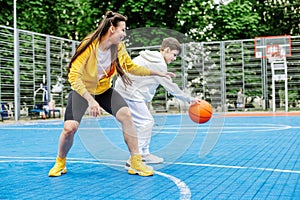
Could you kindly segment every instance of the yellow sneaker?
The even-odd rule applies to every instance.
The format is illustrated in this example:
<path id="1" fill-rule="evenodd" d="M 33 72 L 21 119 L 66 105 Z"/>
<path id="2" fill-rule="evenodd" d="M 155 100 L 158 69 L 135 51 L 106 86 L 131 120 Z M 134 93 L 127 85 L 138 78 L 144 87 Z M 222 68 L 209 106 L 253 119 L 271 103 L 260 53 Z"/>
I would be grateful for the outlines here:
<path id="1" fill-rule="evenodd" d="M 128 169 L 128 173 L 131 174 L 137 174 L 141 176 L 152 176 L 154 173 L 153 168 L 144 164 L 142 161 L 142 156 L 140 155 L 135 155 L 130 157 L 132 158 L 130 159 L 131 163 L 129 168 Z"/>
<path id="2" fill-rule="evenodd" d="M 57 157 L 56 162 L 52 169 L 50 169 L 48 176 L 50 177 L 54 177 L 61 176 L 63 174 L 67 173 L 66 164 L 66 158 L 61 158 Z"/>

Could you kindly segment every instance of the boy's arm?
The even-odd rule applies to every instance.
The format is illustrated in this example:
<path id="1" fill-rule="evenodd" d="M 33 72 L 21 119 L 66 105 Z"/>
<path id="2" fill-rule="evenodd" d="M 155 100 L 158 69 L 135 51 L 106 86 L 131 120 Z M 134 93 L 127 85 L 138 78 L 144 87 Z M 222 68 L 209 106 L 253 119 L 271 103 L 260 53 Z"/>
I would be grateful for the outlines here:
<path id="1" fill-rule="evenodd" d="M 129 73 L 138 76 L 148 76 L 148 75 L 164 77 L 166 78 L 175 77 L 175 74 L 174 74 L 170 72 L 161 72 L 153 70 L 151 70 L 145 67 L 134 63 L 126 50 L 124 43 L 120 43 L 118 49 L 119 47 L 119 59 L 120 59 L 124 62 L 125 66 L 121 66 L 126 68 L 124 69 Z"/>
<path id="2" fill-rule="evenodd" d="M 171 94 L 177 98 L 181 100 L 186 102 L 191 103 L 198 100 L 196 98 L 192 97 L 181 90 L 177 84 L 172 81 L 172 79 L 168 79 L 159 77 L 156 77 L 157 82 L 161 85 Z"/>

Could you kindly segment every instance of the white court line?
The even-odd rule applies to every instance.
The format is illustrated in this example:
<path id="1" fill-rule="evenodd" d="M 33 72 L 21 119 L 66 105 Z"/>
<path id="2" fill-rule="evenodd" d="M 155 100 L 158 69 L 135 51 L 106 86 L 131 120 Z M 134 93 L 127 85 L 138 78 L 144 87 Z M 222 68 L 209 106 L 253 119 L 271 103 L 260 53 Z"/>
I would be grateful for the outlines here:
<path id="1" fill-rule="evenodd" d="M 155 173 L 165 177 L 171 180 L 176 184 L 180 191 L 180 200 L 189 200 L 191 197 L 191 192 L 187 185 L 182 181 L 179 179 L 167 174 L 161 172 L 155 171 Z"/>
<path id="2" fill-rule="evenodd" d="M 191 192 L 188 186 L 181 180 L 173 176 L 157 171 L 154 173 L 164 177 L 174 182 L 180 192 L 180 200 L 190 200 L 191 196 Z M 0 163 L 5 163 L 10 162 L 8 163 L 17 162 L 54 162 L 52 161 L 56 158 L 46 157 L 45 156 L 46 160 L 41 160 L 45 157 L 14 157 L 0 156 L 0 158 L 5 159 L 7 159 L 5 160 L 0 160 Z M 111 166 L 124 167 L 124 165 L 101 162 L 98 161 L 94 159 L 90 159 L 72 158 L 68 158 L 68 162 L 71 163 L 80 163 L 87 164 L 104 165 Z M 16 159 L 14 160 L 7 160 L 8 159 Z M 52 159 L 53 160 L 48 160 L 48 159 Z M 116 161 L 118 160 L 114 160 L 112 161 Z"/>
<path id="3" fill-rule="evenodd" d="M 242 125 L 236 126 L 225 125 L 222 129 L 222 133 L 239 133 L 251 131 L 252 132 L 273 131 L 284 130 L 294 128 L 300 128 L 300 127 L 295 127 L 287 125 L 269 124 L 255 124 L 251 125 L 247 124 L 247 126 Z M 185 130 L 206 130 L 210 127 L 202 126 L 197 126 L 193 127 L 189 126 L 173 126 L 165 125 L 167 126 L 155 127 L 154 127 L 152 131 L 167 134 L 182 134 L 184 129 Z M 0 125 L 0 130 L 62 130 L 62 128 L 42 127 L 11 127 L 13 126 L 7 127 L 1 127 Z M 97 127 L 91 127 L 87 128 L 85 127 L 81 127 L 80 130 L 121 130 L 121 128 L 120 127 L 110 128 L 99 127 L 101 126 Z M 196 133 L 193 131 L 191 132 L 184 132 L 184 134 L 192 133 L 192 134 Z M 180 132 L 175 132 L 171 130 L 180 130 Z"/>
<path id="4" fill-rule="evenodd" d="M 186 163 L 176 162 L 174 163 L 165 163 L 167 164 L 182 165 L 193 166 L 210 167 L 220 168 L 237 169 L 248 169 L 264 171 L 269 171 L 285 173 L 293 173 L 300 174 L 300 170 L 285 170 L 283 169 L 267 168 L 253 167 L 237 166 L 224 165 L 208 164 L 204 164 L 190 163 Z"/>
<path id="5" fill-rule="evenodd" d="M 287 173 L 293 173 L 300 174 L 300 170 L 291 170 L 281 169 L 271 168 L 251 167 L 243 166 L 223 165 L 212 164 L 194 163 L 174 162 L 165 162 L 162 164 L 171 165 L 182 165 L 200 167 L 211 167 L 218 168 L 239 169 L 248 169 L 264 171 L 269 171 Z M 80 162 L 93 163 L 107 165 L 115 166 L 119 166 L 123 167 L 124 165 L 108 163 L 109 162 L 126 162 L 126 160 L 117 160 L 105 159 L 101 159 L 101 161 L 107 161 L 105 162 L 100 162 L 100 159 L 98 160 L 91 158 L 67 158 L 68 162 L 77 163 L 75 162 L 82 163 Z M 29 161 L 36 162 L 36 160 L 43 160 L 43 162 L 49 162 L 49 161 L 53 162 L 53 160 L 57 159 L 54 157 L 16 157 L 4 156 L 0 156 L 0 159 L 4 159 L 5 160 L 0 160 L 0 162 L 4 163 L 6 162 L 10 162 L 10 160 L 8 159 L 14 159 L 11 162 L 26 161 L 24 162 Z"/>
<path id="6" fill-rule="evenodd" d="M 300 170 L 291 170 L 271 168 L 251 167 L 242 166 L 224 165 L 210 164 L 192 163 L 174 162 L 176 163 L 168 162 L 164 162 L 164 164 L 176 165 L 180 165 L 200 167 L 226 168 L 229 169 L 247 169 L 263 171 L 267 171 L 283 173 L 287 173 L 300 174 Z M 184 182 L 177 178 L 167 174 L 157 171 L 154 172 L 157 174 L 163 176 L 169 179 L 175 183 L 180 192 L 180 200 L 190 200 L 191 196 L 191 192 L 187 185 Z M 15 162 L 54 162 L 52 161 L 56 159 L 53 157 L 18 157 L 0 156 L 0 159 L 4 159 L 5 160 L 0 160 L 0 163 Z M 94 159 L 86 158 L 68 158 L 68 162 L 73 163 L 80 163 L 104 165 L 122 167 L 124 167 L 124 165 L 117 164 L 107 163 L 108 162 L 126 162 L 122 160 L 120 160 L 100 159 L 102 160 L 108 161 L 106 162 L 100 162 Z M 9 160 L 12 159 L 14 160 Z"/>

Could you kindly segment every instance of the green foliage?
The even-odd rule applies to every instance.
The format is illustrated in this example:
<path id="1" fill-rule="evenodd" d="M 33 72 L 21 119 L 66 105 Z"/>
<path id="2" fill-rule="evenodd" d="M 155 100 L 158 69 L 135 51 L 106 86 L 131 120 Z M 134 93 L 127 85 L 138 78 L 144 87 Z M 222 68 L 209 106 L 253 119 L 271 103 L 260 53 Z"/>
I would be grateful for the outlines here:
<path id="1" fill-rule="evenodd" d="M 209 26 L 209 22 L 213 17 L 214 16 L 210 16 L 212 3 L 208 1 L 200 0 L 197 1 L 193 0 L 189 0 L 191 1 L 184 2 L 180 8 L 178 13 L 175 17 L 176 21 L 177 21 L 176 25 L 176 29 L 180 31 L 181 32 L 186 33 L 196 40 L 199 41 L 208 39 L 210 38 L 206 38 L 205 32 L 209 31 L 212 28 Z"/>
<path id="2" fill-rule="evenodd" d="M 260 18 L 258 13 L 253 12 L 251 2 L 247 1 L 243 3 L 239 1 L 234 1 L 226 5 L 218 5 L 213 3 L 213 1 L 195 1 L 191 0 L 182 6 L 177 17 L 178 20 L 177 25 L 180 30 L 186 32 L 193 37 L 196 41 L 211 41 L 230 40 L 235 39 L 254 38 L 258 33 L 259 22 Z"/>
<path id="3" fill-rule="evenodd" d="M 158 27 L 173 28 L 176 23 L 174 17 L 176 14 L 183 1 L 181 0 L 138 0 L 140 1 L 132 0 L 122 2 L 124 3 L 119 7 L 118 12 L 128 15 L 128 25 L 130 29 L 142 27 Z"/>
<path id="4" fill-rule="evenodd" d="M 123 1 L 115 0 L 107 1 L 63 0 L 37 0 L 33 1 L 26 0 L 22 1 L 17 1 L 17 22 L 18 28 L 41 33 L 48 34 L 71 39 L 80 40 L 95 29 L 102 18 L 106 11 L 111 10 L 128 16 L 128 21 L 127 25 L 130 30 L 138 28 L 149 27 L 158 27 L 170 29 L 188 35 L 197 41 L 214 41 L 240 39 L 247 39 L 265 35 L 281 35 L 285 34 L 300 35 L 300 29 L 299 23 L 300 13 L 300 7 L 299 0 L 285 0 L 281 1 L 261 0 L 234 0 L 226 5 L 221 5 L 215 4 L 215 0 L 191 0 L 187 1 L 181 0 L 135 0 Z M 13 1 L 0 0 L 1 25 L 13 26 Z"/>
<path id="5" fill-rule="evenodd" d="M 198 41 L 215 41 L 241 39 L 249 39 L 257 36 L 276 35 L 282 35 L 286 34 L 299 35 L 300 31 L 299 21 L 300 15 L 300 5 L 298 0 L 286 1 L 274 1 L 262 0 L 258 1 L 254 0 L 247 1 L 239 0 L 234 0 L 230 3 L 226 5 L 215 5 L 213 0 L 209 1 L 201 0 L 191 0 L 183 3 L 176 17 L 177 21 L 176 28 L 178 31 L 186 33 Z"/>
<path id="6" fill-rule="evenodd" d="M 197 41 L 218 41 L 244 39 L 252 39 L 259 36 L 292 34 L 290 35 L 300 35 L 299 19 L 300 15 L 300 5 L 299 0 L 284 0 L 280 1 L 268 0 L 234 0 L 226 5 L 217 5 L 214 0 L 138 0 L 119 1 L 121 0 L 101 1 L 73 0 L 32 0 L 17 1 L 17 27 L 21 29 L 76 40 L 80 40 L 88 34 L 95 30 L 106 11 L 111 10 L 128 16 L 128 36 L 126 40 L 127 44 L 133 46 L 146 46 L 159 45 L 164 37 L 174 36 L 182 42 L 190 41 L 190 37 Z M 213 53 L 209 55 L 202 55 L 204 50 L 192 46 L 191 51 L 197 59 L 191 57 L 192 69 L 188 70 L 189 75 L 193 74 L 194 78 L 186 81 L 195 88 L 200 89 L 195 93 L 214 93 L 208 90 L 209 85 L 217 85 L 218 81 L 213 73 L 218 73 L 220 69 L 219 46 L 216 51 L 212 49 L 204 49 Z M 225 60 L 231 67 L 226 72 L 228 84 L 234 84 L 239 85 L 241 77 L 237 72 L 242 56 L 235 52 L 236 57 L 225 51 Z M 0 0 L 0 25 L 13 27 L 13 0 Z M 250 88 L 255 83 L 260 83 L 261 71 L 245 69 L 245 92 L 250 96 L 259 95 L 256 88 Z M 2 68 L 1 73 L 12 75 L 13 71 Z M 1 61 L 1 66 L 14 66 L 11 62 Z M 205 74 L 206 69 L 202 71 L 202 66 L 210 66 L 210 74 Z M 212 63 L 203 65 L 206 57 Z M 235 88 L 227 92 L 231 94 L 236 94 Z M 12 56 L 2 52 L 2 57 Z M 13 80 L 2 80 L 11 84 Z M 232 47 L 238 50 L 241 46 Z M 43 66 L 34 66 L 38 69 Z M 22 80 L 27 78 L 21 75 Z M 249 60 L 243 60 L 246 64 Z M 8 37 L 7 41 L 13 39 Z M 247 56 L 252 58 L 253 54 Z"/>
<path id="7" fill-rule="evenodd" d="M 233 2 L 225 6 L 220 6 L 218 13 L 213 19 L 214 29 L 213 29 L 216 34 L 216 40 L 231 40 L 235 39 L 254 38 L 259 32 L 259 24 L 260 16 L 256 13 L 252 13 L 252 6 L 251 2 L 247 2 L 243 3 L 239 3 Z"/>
<path id="8" fill-rule="evenodd" d="M 0 25 L 13 26 L 13 1 L 11 0 L 10 1 L 6 0 L 0 0 L 0 11 L 1 15 L 0 20 Z"/>
<path id="9" fill-rule="evenodd" d="M 300 35 L 299 17 L 300 19 L 300 4 L 299 0 L 287 0 L 279 1 L 261 0 L 257 1 L 255 0 L 251 0 L 253 3 L 253 10 L 261 16 L 262 16 L 260 20 L 259 26 L 260 30 L 259 35 L 262 36 L 283 35 L 285 34 L 296 35 Z"/>

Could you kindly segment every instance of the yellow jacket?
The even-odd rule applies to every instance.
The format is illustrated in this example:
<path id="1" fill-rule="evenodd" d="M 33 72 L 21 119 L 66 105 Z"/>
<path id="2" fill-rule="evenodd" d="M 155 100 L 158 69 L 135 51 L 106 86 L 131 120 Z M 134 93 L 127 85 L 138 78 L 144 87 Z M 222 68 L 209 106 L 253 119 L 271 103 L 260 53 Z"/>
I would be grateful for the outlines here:
<path id="1" fill-rule="evenodd" d="M 97 61 L 98 49 L 99 43 L 95 40 L 85 51 L 74 60 L 71 66 L 70 71 L 68 75 L 68 80 L 71 84 L 71 88 L 77 92 L 82 96 L 86 91 L 93 95 L 100 94 L 104 92 L 112 86 L 112 79 L 116 73 L 116 67 L 117 66 L 113 65 L 111 71 L 114 73 L 109 73 L 109 75 L 102 78 L 98 81 Z M 140 66 L 133 63 L 125 48 L 125 45 L 122 41 L 118 46 L 118 58 L 121 66 L 125 71 L 134 75 L 143 76 L 150 75 L 150 70 L 145 67 Z"/>

